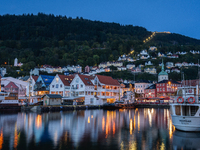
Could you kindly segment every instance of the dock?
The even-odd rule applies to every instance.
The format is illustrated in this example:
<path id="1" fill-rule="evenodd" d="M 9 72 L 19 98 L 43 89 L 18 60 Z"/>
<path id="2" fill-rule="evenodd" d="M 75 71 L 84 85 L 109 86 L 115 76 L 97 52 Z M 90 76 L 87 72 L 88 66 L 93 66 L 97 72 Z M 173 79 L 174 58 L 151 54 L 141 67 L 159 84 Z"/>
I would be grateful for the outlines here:
<path id="1" fill-rule="evenodd" d="M 100 105 L 58 105 L 56 106 L 25 106 L 21 107 L 21 110 L 24 111 L 33 111 L 48 112 L 52 111 L 53 112 L 58 111 L 62 111 L 77 110 L 85 110 L 89 109 L 87 110 L 94 109 L 102 109 L 102 106 Z"/>
<path id="2" fill-rule="evenodd" d="M 135 108 L 168 108 L 169 110 L 170 106 L 169 104 L 168 104 L 135 104 Z"/>

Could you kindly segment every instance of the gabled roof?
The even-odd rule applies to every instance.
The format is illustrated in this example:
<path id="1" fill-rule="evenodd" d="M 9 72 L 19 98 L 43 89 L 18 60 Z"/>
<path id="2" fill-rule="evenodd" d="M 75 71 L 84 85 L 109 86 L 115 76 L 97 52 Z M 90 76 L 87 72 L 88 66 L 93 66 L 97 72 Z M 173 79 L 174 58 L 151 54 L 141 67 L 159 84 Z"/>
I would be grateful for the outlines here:
<path id="1" fill-rule="evenodd" d="M 120 83 L 116 80 L 109 76 L 97 75 L 96 75 L 99 80 L 100 83 L 108 85 L 113 85 L 120 86 Z"/>
<path id="2" fill-rule="evenodd" d="M 92 85 L 93 87 L 93 83 L 91 81 L 91 77 L 90 76 L 82 75 L 78 74 L 78 75 L 85 85 L 90 85 L 91 86 Z"/>
<path id="3" fill-rule="evenodd" d="M 12 88 L 18 88 L 18 86 L 15 86 L 17 85 L 13 82 L 11 82 L 4 87 L 5 88 L 11 88 L 12 85 Z"/>
<path id="4" fill-rule="evenodd" d="M 156 89 L 156 84 L 154 84 L 152 85 L 145 89 Z"/>
<path id="5" fill-rule="evenodd" d="M 32 77 L 34 80 L 36 82 L 39 76 L 33 76 L 32 74 Z"/>
<path id="6" fill-rule="evenodd" d="M 48 86 L 50 85 L 50 84 L 53 80 L 55 76 L 43 75 L 41 75 L 41 76 L 43 80 L 47 87 Z"/>
<path id="7" fill-rule="evenodd" d="M 70 84 L 74 78 L 74 76 L 70 75 L 71 76 L 63 75 L 58 75 L 61 80 L 65 86 L 70 86 Z"/>

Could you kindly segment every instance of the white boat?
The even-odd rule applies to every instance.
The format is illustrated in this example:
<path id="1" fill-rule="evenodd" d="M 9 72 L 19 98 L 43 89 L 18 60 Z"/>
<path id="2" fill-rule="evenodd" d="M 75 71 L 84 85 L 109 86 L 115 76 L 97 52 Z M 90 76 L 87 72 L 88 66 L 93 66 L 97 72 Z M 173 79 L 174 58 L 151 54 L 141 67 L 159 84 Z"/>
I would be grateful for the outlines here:
<path id="1" fill-rule="evenodd" d="M 177 93 L 176 102 L 170 105 L 171 107 L 171 112 L 172 122 L 176 129 L 184 131 L 200 131 L 200 106 L 198 94 L 198 86 L 189 86 L 187 87 L 182 87 L 178 88 Z"/>
<path id="2" fill-rule="evenodd" d="M 18 94 L 16 93 L 12 93 L 0 92 L 0 106 L 18 106 L 19 104 L 18 98 Z"/>

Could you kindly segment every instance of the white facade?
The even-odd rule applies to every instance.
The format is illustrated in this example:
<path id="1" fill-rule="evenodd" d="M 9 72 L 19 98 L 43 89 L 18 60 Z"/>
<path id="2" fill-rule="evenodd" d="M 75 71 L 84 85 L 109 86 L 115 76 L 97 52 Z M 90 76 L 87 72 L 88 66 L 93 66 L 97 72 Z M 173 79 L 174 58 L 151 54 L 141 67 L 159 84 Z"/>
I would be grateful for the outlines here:
<path id="1" fill-rule="evenodd" d="M 119 96 L 123 94 L 121 93 L 120 92 L 120 85 L 121 84 L 117 85 L 106 83 L 102 83 L 99 78 L 101 77 L 102 78 L 106 78 L 106 76 L 103 76 L 97 75 L 93 81 L 93 82 L 95 86 L 95 90 L 97 97 L 99 100 L 101 104 L 103 104 L 109 102 L 111 103 L 117 100 L 119 100 Z M 113 78 L 112 80 L 114 80 Z"/>
<path id="2" fill-rule="evenodd" d="M 95 97 L 94 85 L 92 84 L 88 85 L 89 82 L 90 83 L 92 83 L 89 78 L 84 76 L 84 80 L 87 80 L 87 84 L 85 84 L 82 80 L 79 75 L 76 75 L 70 85 L 71 93 L 71 97 L 84 97 L 84 104 L 87 105 L 99 105 L 99 104 Z"/>
<path id="3" fill-rule="evenodd" d="M 154 64 L 150 61 L 147 62 L 145 62 L 145 66 L 149 66 L 148 65 L 150 66 Z"/>
<path id="4" fill-rule="evenodd" d="M 135 64 L 127 64 L 126 67 L 128 69 L 133 69 L 135 66 Z"/>
<path id="5" fill-rule="evenodd" d="M 5 87 L 7 85 L 11 82 L 12 82 L 19 88 L 18 97 L 30 96 L 29 95 L 29 82 L 25 82 L 12 77 L 4 77 L 6 78 L 2 78 L 1 81 L 1 85 L 3 85 L 1 90 L 3 90 L 3 86 Z"/>
<path id="6" fill-rule="evenodd" d="M 64 84 L 60 78 L 58 74 L 57 74 L 53 80 L 50 85 L 50 94 L 58 94 L 64 97 L 70 97 L 70 83 L 69 86 L 64 85 Z M 70 81 L 71 83 L 70 79 L 66 78 Z"/>
<path id="7" fill-rule="evenodd" d="M 16 57 L 14 60 L 14 66 L 18 66 L 18 59 Z"/>
<path id="8" fill-rule="evenodd" d="M 138 82 L 139 83 L 136 82 L 134 86 L 135 86 L 135 92 L 139 94 L 144 94 L 144 89 L 145 89 L 152 85 L 152 83 Z"/>

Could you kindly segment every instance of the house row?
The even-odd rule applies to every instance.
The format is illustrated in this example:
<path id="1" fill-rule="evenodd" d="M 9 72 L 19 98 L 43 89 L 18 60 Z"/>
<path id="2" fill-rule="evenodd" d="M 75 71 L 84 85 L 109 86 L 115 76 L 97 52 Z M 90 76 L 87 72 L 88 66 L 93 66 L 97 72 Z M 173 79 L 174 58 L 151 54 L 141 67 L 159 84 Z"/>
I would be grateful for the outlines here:
<path id="1" fill-rule="evenodd" d="M 43 65 L 43 66 L 39 68 L 37 67 L 30 71 L 30 74 L 33 75 L 39 75 L 39 71 L 41 71 L 49 73 L 57 73 L 70 72 L 81 73 L 82 71 L 82 67 L 79 65 L 75 66 L 73 65 L 71 66 L 69 65 L 62 68 L 63 67 L 54 67 L 50 65 Z"/>
<path id="2" fill-rule="evenodd" d="M 30 93 L 31 96 L 37 96 L 39 97 L 45 94 L 58 94 L 62 96 L 64 101 L 67 103 L 71 101 L 74 101 L 85 104 L 91 104 L 100 105 L 107 102 L 111 102 L 111 103 L 118 99 L 119 99 L 120 91 L 120 86 L 119 82 L 111 77 L 107 76 L 98 75 L 94 76 L 93 77 L 79 74 L 71 75 L 65 76 L 67 75 L 61 75 L 57 74 L 56 76 L 43 75 L 37 76 L 31 76 L 29 80 L 28 81 L 29 85 Z"/>
<path id="3" fill-rule="evenodd" d="M 117 59 L 119 60 L 117 61 L 123 61 L 134 62 L 135 60 L 129 56 L 125 55 L 123 55 Z"/>
<path id="4" fill-rule="evenodd" d="M 163 80 L 159 82 L 148 87 L 149 88 L 144 89 L 144 97 L 148 98 L 157 97 L 162 97 L 173 96 L 177 90 L 179 86 L 180 87 L 181 87 L 181 83 L 171 80 Z"/>
<path id="5" fill-rule="evenodd" d="M 118 61 L 114 62 L 109 62 L 111 61 L 107 62 L 104 62 L 100 63 L 98 67 L 100 68 L 104 68 L 112 66 L 118 67 L 122 67 L 123 66 L 123 62 Z"/>

